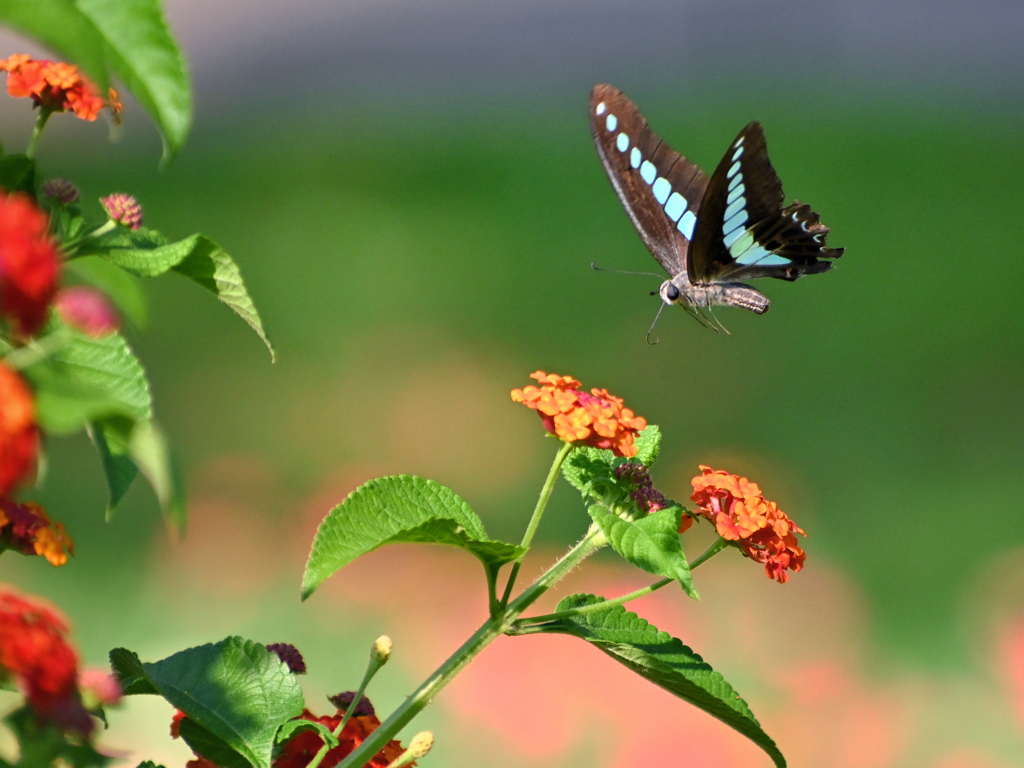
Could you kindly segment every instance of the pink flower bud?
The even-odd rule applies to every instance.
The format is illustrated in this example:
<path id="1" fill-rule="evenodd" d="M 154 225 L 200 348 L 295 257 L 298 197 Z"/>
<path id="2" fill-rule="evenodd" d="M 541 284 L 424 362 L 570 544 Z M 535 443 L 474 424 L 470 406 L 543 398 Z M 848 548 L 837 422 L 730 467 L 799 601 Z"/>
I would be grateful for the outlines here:
<path id="1" fill-rule="evenodd" d="M 138 230 L 142 223 L 142 208 L 135 198 L 129 195 L 121 193 L 116 193 L 100 199 L 101 204 L 108 215 L 112 220 L 134 230 Z"/>
<path id="2" fill-rule="evenodd" d="M 59 290 L 54 304 L 58 313 L 64 323 L 78 329 L 87 335 L 96 338 L 104 336 L 117 331 L 121 325 L 116 311 L 111 305 L 105 296 L 96 289 L 84 286 L 76 286 Z"/>
<path id="3" fill-rule="evenodd" d="M 78 674 L 78 687 L 83 698 L 83 704 L 89 709 L 94 709 L 100 706 L 116 705 L 120 702 L 122 695 L 122 690 L 118 681 L 110 674 L 102 670 L 92 668 L 83 670 Z"/>

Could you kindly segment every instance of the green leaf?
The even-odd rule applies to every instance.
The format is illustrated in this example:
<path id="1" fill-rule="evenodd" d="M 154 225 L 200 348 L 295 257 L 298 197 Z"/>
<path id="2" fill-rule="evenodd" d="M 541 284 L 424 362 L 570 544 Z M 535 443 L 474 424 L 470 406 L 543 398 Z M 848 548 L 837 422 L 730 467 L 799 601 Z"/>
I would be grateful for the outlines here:
<path id="1" fill-rule="evenodd" d="M 600 488 L 615 486 L 614 469 L 615 456 L 611 451 L 582 446 L 571 452 L 563 464 L 562 469 L 563 475 L 570 484 L 582 493 L 585 498 L 596 492 L 598 498 L 601 498 Z"/>
<path id="2" fill-rule="evenodd" d="M 656 462 L 660 452 L 660 447 L 662 436 L 659 427 L 653 424 L 649 424 L 635 439 L 635 444 L 638 450 L 637 455 L 632 459 L 639 461 L 649 468 Z"/>
<path id="3" fill-rule="evenodd" d="M 31 381 L 39 399 L 38 420 L 45 430 L 58 434 L 78 431 L 88 422 L 104 415 L 124 415 L 136 420 L 148 420 L 151 416 L 151 396 L 144 370 L 121 335 L 116 333 L 99 338 L 91 338 L 65 326 L 51 323 L 52 334 L 65 334 L 68 343 L 48 358 L 26 368 L 23 373 Z"/>
<path id="4" fill-rule="evenodd" d="M 166 437 L 158 426 L 151 421 L 143 421 L 137 423 L 131 433 L 128 449 L 128 455 L 151 485 L 159 503 L 165 520 L 179 536 L 183 536 L 187 518 L 187 511 L 183 476 L 170 450 Z"/>
<path id="5" fill-rule="evenodd" d="M 173 270 L 193 280 L 213 293 L 249 325 L 266 345 L 273 360 L 275 354 L 254 304 L 246 288 L 237 264 L 215 242 L 198 233 L 177 242 L 168 242 L 158 231 L 142 229 L 135 231 L 119 228 L 102 237 L 85 241 L 79 246 L 78 254 L 100 256 L 131 273 L 143 277 L 154 277 Z"/>
<path id="6" fill-rule="evenodd" d="M 192 120 L 192 96 L 184 59 L 164 19 L 159 0 L 76 0 L 77 7 L 93 24 L 103 38 L 107 62 L 115 73 L 156 121 L 164 141 L 164 161 L 178 152 L 186 139 Z"/>
<path id="7" fill-rule="evenodd" d="M 762 729 L 746 703 L 722 676 L 686 645 L 619 605 L 610 609 L 562 619 L 538 626 L 536 631 L 571 635 L 585 640 L 652 683 L 687 701 L 722 721 L 750 739 L 764 750 L 779 768 L 785 768 L 787 762 L 774 742 Z M 564 611 L 603 602 L 605 598 L 592 595 L 574 594 L 562 600 L 555 610 Z"/>
<path id="8" fill-rule="evenodd" d="M 114 512 L 139 473 L 138 467 L 129 455 L 132 430 L 136 424 L 131 419 L 113 417 L 93 423 L 90 434 L 100 456 L 108 486 L 109 498 L 106 516 L 108 523 L 112 518 Z"/>
<path id="9" fill-rule="evenodd" d="M 23 192 L 35 198 L 35 178 L 36 168 L 35 161 L 22 154 L 0 156 L 0 187 L 11 192 Z"/>
<path id="10" fill-rule="evenodd" d="M 54 765 L 62 765 L 74 768 L 101 768 L 114 760 L 96 751 L 88 741 L 81 743 L 76 738 L 69 739 L 67 735 L 52 723 L 41 723 L 31 708 L 26 706 L 16 709 L 3 719 L 18 740 L 19 758 L 17 765 L 22 768 L 48 768 Z"/>
<path id="11" fill-rule="evenodd" d="M 338 738 L 334 736 L 331 730 L 319 721 L 308 720 L 304 719 L 294 719 L 287 722 L 282 726 L 277 735 L 276 740 L 277 744 L 284 744 L 300 732 L 304 730 L 315 730 L 323 741 L 328 745 L 328 749 L 332 749 L 339 744 Z"/>
<path id="12" fill-rule="evenodd" d="M 123 648 L 115 648 L 108 654 L 113 673 L 120 683 L 124 695 L 158 694 L 157 690 L 146 677 L 145 669 L 143 664 L 135 653 Z"/>
<path id="13" fill-rule="evenodd" d="M 680 507 L 675 506 L 645 515 L 634 520 L 623 519 L 598 503 L 589 508 L 590 515 L 601 528 L 614 550 L 630 563 L 649 573 L 675 579 L 689 596 L 695 599 L 699 597 L 693 585 L 690 569 L 682 547 L 678 531 L 682 511 Z"/>
<path id="14" fill-rule="evenodd" d="M 0 22 L 31 37 L 60 54 L 63 59 L 77 63 L 99 87 L 101 93 L 105 92 L 108 83 L 107 66 L 103 38 L 96 26 L 71 0 L 0 0 Z"/>
<path id="15" fill-rule="evenodd" d="M 138 686 L 136 674 L 146 680 L 158 694 L 256 768 L 270 768 L 276 734 L 283 724 L 301 714 L 305 702 L 295 676 L 279 658 L 260 644 L 232 636 L 221 642 L 184 650 L 156 663 L 140 663 L 136 655 L 124 649 L 111 651 L 111 664 L 118 677 Z"/>
<path id="16" fill-rule="evenodd" d="M 451 490 L 433 481 L 406 475 L 377 478 L 358 488 L 326 516 L 316 534 L 302 583 L 302 598 L 306 598 L 329 576 L 358 557 L 388 543 L 419 542 L 446 544 L 460 547 L 478 557 L 489 571 L 516 559 L 523 551 L 520 547 L 488 539 L 481 521 L 465 502 Z"/>
<path id="17" fill-rule="evenodd" d="M 166 768 L 161 764 L 155 764 L 152 760 L 147 760 L 140 763 L 136 768 Z"/>
<path id="18" fill-rule="evenodd" d="M 101 258 L 91 256 L 89 257 L 77 258 L 65 263 L 65 269 L 80 280 L 97 288 L 110 298 L 120 312 L 139 328 L 145 328 L 148 323 L 148 310 L 144 293 L 137 277 Z"/>
<path id="19" fill-rule="evenodd" d="M 191 718 L 185 717 L 179 723 L 179 735 L 194 752 L 210 761 L 220 768 L 251 768 L 251 763 L 234 750 L 222 739 L 196 723 Z"/>

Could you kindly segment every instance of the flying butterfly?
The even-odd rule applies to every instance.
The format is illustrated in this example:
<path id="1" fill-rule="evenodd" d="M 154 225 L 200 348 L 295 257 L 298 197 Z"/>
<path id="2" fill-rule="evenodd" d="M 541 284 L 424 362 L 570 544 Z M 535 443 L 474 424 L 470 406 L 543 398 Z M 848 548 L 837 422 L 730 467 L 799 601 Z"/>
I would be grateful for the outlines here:
<path id="1" fill-rule="evenodd" d="M 710 178 L 696 164 L 674 151 L 653 131 L 632 101 L 615 87 L 599 83 L 590 96 L 590 124 L 597 151 L 611 183 L 647 248 L 670 276 L 658 290 L 664 305 L 678 303 L 700 319 L 699 309 L 721 305 L 737 306 L 762 315 L 770 307 L 768 298 L 742 280 L 766 276 L 791 281 L 803 276 L 828 271 L 844 249 L 825 247 L 829 230 L 809 206 L 795 201 L 785 208 L 782 185 L 770 162 L 762 127 L 757 121 L 747 125 L 731 145 Z"/>

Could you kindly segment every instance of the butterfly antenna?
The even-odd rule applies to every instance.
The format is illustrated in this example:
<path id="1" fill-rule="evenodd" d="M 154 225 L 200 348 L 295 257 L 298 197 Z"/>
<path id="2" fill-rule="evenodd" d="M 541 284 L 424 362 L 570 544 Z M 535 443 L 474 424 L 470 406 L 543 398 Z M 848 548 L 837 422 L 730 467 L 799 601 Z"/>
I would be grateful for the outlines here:
<path id="1" fill-rule="evenodd" d="M 599 271 L 629 275 L 646 276 L 654 277 L 660 279 L 664 279 L 664 277 L 656 273 L 610 269 L 598 267 L 593 261 L 590 266 L 594 271 Z"/>
<path id="2" fill-rule="evenodd" d="M 661 304 L 655 318 L 650 327 L 646 335 L 646 340 L 649 345 L 655 345 L 660 343 L 660 339 L 651 340 L 651 335 L 659 319 L 662 312 L 667 305 L 664 303 Z"/>

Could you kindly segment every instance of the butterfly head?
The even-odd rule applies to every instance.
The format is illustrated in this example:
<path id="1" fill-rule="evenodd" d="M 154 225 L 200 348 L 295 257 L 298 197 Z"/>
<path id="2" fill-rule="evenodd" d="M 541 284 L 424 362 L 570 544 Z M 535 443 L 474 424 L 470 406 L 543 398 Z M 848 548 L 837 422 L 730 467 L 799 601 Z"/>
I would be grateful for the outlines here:
<path id="1" fill-rule="evenodd" d="M 660 287 L 659 291 L 659 295 L 665 304 L 671 304 L 677 302 L 680 298 L 682 293 L 678 287 L 674 284 L 672 280 L 665 280 Z"/>

